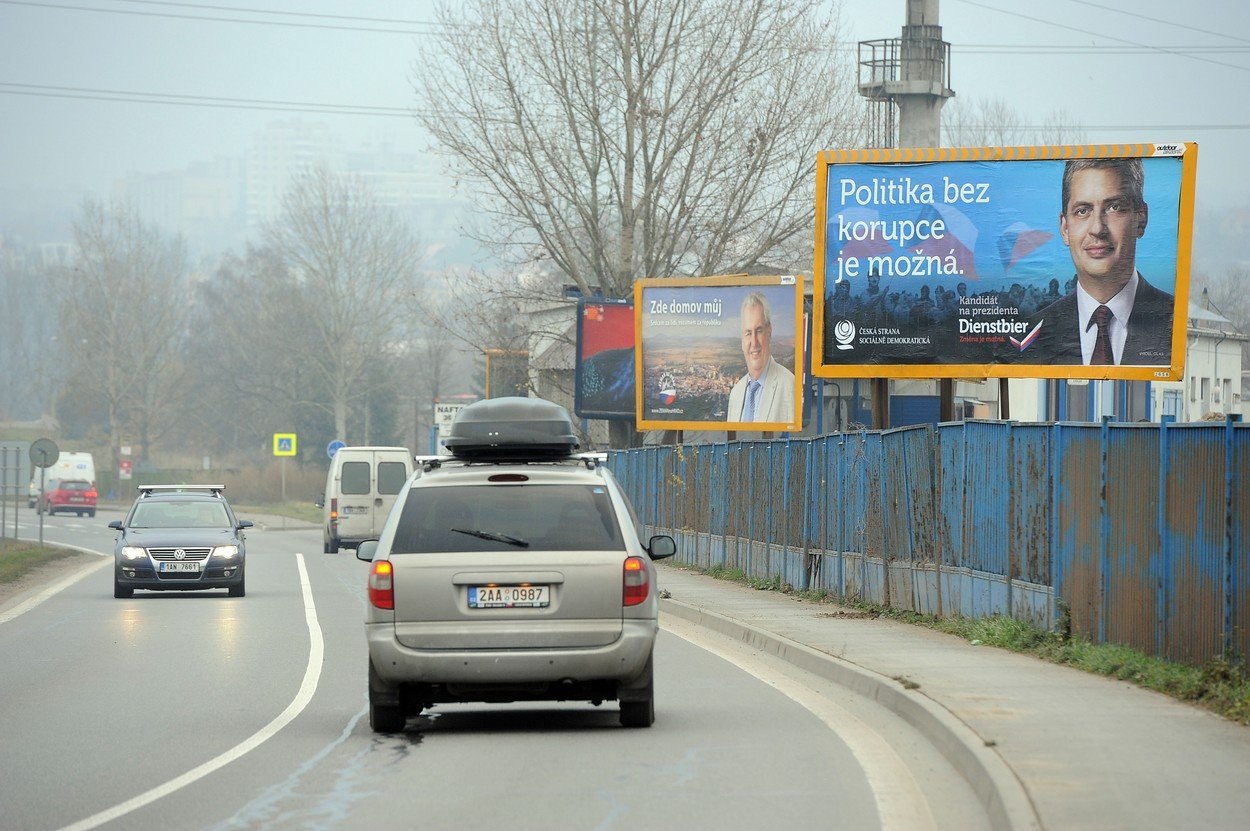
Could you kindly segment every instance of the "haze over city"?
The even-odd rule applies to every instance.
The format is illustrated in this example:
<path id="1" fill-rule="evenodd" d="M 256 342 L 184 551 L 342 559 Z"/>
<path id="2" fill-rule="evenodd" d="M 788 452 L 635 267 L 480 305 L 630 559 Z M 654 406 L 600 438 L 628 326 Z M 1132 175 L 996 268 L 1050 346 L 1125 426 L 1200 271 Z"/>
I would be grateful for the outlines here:
<path id="1" fill-rule="evenodd" d="M 20 236 L 68 238 L 68 223 L 85 195 L 109 198 L 127 177 L 184 172 L 191 166 L 247 158 L 266 129 L 276 122 L 318 125 L 349 154 L 401 154 L 432 197 L 472 199 L 441 176 L 442 164 L 411 114 L 416 102 L 410 79 L 418 45 L 442 31 L 429 0 L 279 3 L 260 5 L 97 0 L 74 4 L 2 1 L 0 11 L 0 227 Z M 957 96 L 947 109 L 996 100 L 1007 105 L 1022 128 L 1037 127 L 1062 118 L 1091 143 L 1190 140 L 1199 142 L 1198 205 L 1200 244 L 1204 216 L 1246 211 L 1239 176 L 1250 117 L 1245 97 L 1223 94 L 1250 74 L 1250 9 L 1234 0 L 1188 4 L 1061 0 L 1043 6 L 1005 0 L 945 0 L 939 7 L 943 36 L 951 45 L 951 85 Z M 857 41 L 897 37 L 907 12 L 904 0 L 847 0 L 839 5 L 845 38 L 828 46 L 855 61 Z M 1245 259 L 1197 245 L 1194 261 Z"/>

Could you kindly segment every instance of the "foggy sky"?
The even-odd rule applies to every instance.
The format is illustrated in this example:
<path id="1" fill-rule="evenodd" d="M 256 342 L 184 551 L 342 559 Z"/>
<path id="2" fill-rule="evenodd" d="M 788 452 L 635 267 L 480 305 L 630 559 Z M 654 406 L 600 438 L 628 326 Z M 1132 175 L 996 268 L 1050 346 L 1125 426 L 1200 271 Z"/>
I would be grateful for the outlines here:
<path id="1" fill-rule="evenodd" d="M 160 3 L 147 0 L 0 0 L 0 188 L 60 189 L 71 194 L 108 195 L 114 181 L 129 174 L 177 171 L 196 161 L 245 155 L 257 130 L 271 121 L 290 118 L 328 123 L 351 147 L 386 140 L 405 150 L 422 150 L 426 142 L 410 116 L 299 112 L 208 106 L 262 100 L 312 105 L 368 106 L 400 111 L 416 105 L 408 79 L 416 41 L 436 34 L 431 0 L 297 0 Z M 959 98 L 1002 97 L 1034 124 L 1060 108 L 1085 128 L 1090 142 L 1199 141 L 1198 209 L 1221 203 L 1246 205 L 1242 181 L 1244 146 L 1250 136 L 1250 102 L 1240 91 L 1250 79 L 1250 5 L 1241 0 L 1206 0 L 1179 5 L 1161 0 L 940 0 L 943 37 L 952 44 L 952 86 Z M 842 7 L 848 41 L 897 37 L 904 21 L 906 0 L 845 0 Z M 156 93 L 204 98 L 195 106 L 118 101 Z M 298 11 L 302 16 L 257 15 L 242 10 Z M 228 19 L 281 21 L 283 25 L 232 22 Z M 853 45 L 842 43 L 846 60 L 853 60 Z M 327 26 L 390 31 L 352 31 Z M 344 15 L 338 20 L 309 15 Z"/>

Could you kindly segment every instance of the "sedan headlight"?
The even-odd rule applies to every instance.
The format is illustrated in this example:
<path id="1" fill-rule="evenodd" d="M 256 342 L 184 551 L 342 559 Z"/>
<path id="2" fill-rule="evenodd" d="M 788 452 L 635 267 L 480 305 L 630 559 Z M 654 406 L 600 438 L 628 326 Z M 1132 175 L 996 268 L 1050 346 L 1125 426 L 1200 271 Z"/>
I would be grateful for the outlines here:
<path id="1" fill-rule="evenodd" d="M 216 546 L 213 551 L 214 557 L 220 558 L 226 560 L 234 559 L 238 554 L 238 546 L 234 544 Z"/>
<path id="2" fill-rule="evenodd" d="M 146 558 L 147 554 L 145 548 L 134 546 L 124 546 L 121 551 L 121 555 L 123 559 L 132 561 Z"/>

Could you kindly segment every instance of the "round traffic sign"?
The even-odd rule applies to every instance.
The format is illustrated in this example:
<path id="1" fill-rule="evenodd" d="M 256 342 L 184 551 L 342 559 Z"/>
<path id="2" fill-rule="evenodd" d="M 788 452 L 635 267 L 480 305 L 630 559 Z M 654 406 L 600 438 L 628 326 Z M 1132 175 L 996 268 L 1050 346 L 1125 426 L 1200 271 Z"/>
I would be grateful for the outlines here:
<path id="1" fill-rule="evenodd" d="M 332 459 L 338 450 L 346 446 L 345 442 L 338 440 L 333 440 L 326 447 L 327 456 Z"/>
<path id="2" fill-rule="evenodd" d="M 54 465 L 59 457 L 59 449 L 55 442 L 46 438 L 41 438 L 30 444 L 29 453 L 32 464 L 41 468 L 46 468 Z"/>

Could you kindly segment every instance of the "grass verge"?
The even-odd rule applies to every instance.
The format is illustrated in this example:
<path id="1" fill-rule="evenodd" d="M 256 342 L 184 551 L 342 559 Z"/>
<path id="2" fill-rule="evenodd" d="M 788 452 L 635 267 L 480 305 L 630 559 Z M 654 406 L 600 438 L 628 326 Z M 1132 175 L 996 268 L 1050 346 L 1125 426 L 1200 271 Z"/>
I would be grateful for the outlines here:
<path id="1" fill-rule="evenodd" d="M 12 583 L 41 566 L 73 555 L 77 552 L 72 550 L 50 546 L 41 547 L 35 542 L 6 538 L 0 540 L 0 584 Z"/>
<path id="2" fill-rule="evenodd" d="M 681 566 L 717 578 L 737 582 L 760 590 L 775 591 L 808 601 L 829 603 L 866 612 L 870 615 L 921 626 L 963 638 L 973 644 L 997 647 L 1100 675 L 1130 682 L 1200 706 L 1236 722 L 1250 725 L 1250 680 L 1243 657 L 1237 656 L 1217 657 L 1198 667 L 1180 664 L 1146 654 L 1133 648 L 1114 644 L 1095 644 L 1084 636 L 1041 629 L 1023 621 L 996 615 L 989 618 L 937 617 L 860 602 L 836 599 L 828 592 L 799 591 L 777 577 L 766 580 L 747 577 L 741 569 L 714 567 L 710 569 Z"/>

